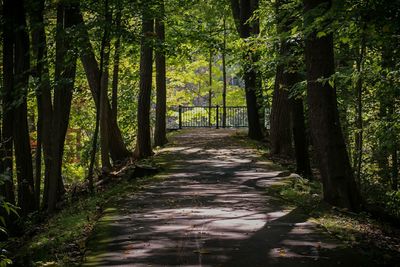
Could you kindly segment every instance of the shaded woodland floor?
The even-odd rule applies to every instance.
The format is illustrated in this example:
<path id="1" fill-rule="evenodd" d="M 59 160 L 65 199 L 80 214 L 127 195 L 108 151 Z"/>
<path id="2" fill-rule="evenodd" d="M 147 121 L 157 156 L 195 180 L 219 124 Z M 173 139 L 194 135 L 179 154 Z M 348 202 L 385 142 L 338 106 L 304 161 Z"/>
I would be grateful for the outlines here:
<path id="1" fill-rule="evenodd" d="M 316 225 L 308 221 L 308 215 L 300 208 L 290 208 L 283 204 L 281 200 L 267 194 L 265 188 L 272 184 L 281 183 L 291 174 L 260 156 L 256 149 L 249 145 L 246 138 L 235 130 L 197 129 L 182 131 L 172 137 L 168 146 L 161 150 L 155 159 L 164 169 L 158 176 L 166 178 L 149 186 L 140 191 L 127 196 L 106 209 L 89 240 L 84 266 L 280 266 L 376 266 L 360 249 L 348 247 L 323 231 Z"/>

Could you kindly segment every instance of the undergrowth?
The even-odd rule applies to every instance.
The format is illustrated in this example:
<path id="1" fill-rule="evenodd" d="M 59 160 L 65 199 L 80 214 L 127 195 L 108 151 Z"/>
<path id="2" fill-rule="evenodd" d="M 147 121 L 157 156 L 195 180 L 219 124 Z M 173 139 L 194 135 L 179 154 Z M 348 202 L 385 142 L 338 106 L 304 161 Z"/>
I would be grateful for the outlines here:
<path id="1" fill-rule="evenodd" d="M 142 189 L 149 183 L 160 178 L 152 177 L 145 177 L 140 179 L 130 180 L 123 179 L 110 185 L 94 195 L 87 195 L 71 202 L 58 213 L 51 217 L 44 223 L 38 225 L 32 222 L 25 223 L 31 235 L 13 239 L 8 243 L 12 244 L 11 250 L 16 250 L 15 254 L 14 263 L 17 266 L 79 266 L 85 251 L 86 240 L 105 207 L 122 198 L 127 194 L 131 194 Z"/>
<path id="2" fill-rule="evenodd" d="M 270 195 L 277 196 L 289 205 L 302 208 L 306 214 L 309 214 L 309 221 L 316 223 L 317 225 L 349 246 L 360 248 L 373 259 L 378 264 L 388 266 L 396 266 L 400 260 L 400 245 L 399 230 L 383 222 L 372 219 L 370 215 L 366 213 L 354 213 L 331 206 L 322 201 L 322 189 L 319 181 L 311 181 L 301 178 L 295 178 L 284 184 L 278 184 L 266 189 Z"/>

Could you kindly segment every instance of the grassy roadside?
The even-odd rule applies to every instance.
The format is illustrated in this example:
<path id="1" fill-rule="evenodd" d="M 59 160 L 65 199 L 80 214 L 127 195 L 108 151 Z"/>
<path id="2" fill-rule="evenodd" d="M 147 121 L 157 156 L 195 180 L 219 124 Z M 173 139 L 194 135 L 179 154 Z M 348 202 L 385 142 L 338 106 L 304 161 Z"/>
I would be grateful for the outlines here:
<path id="1" fill-rule="evenodd" d="M 399 266 L 400 262 L 400 230 L 392 227 L 389 224 L 372 219 L 370 215 L 366 213 L 353 213 L 330 206 L 322 201 L 322 189 L 319 181 L 311 181 L 301 178 L 293 178 L 282 184 L 278 184 L 266 189 L 269 194 L 280 198 L 283 202 L 289 206 L 297 206 L 302 208 L 304 212 L 310 215 L 310 220 L 329 233 L 339 239 L 350 247 L 356 247 L 369 255 L 380 266 Z"/>
<path id="2" fill-rule="evenodd" d="M 10 239 L 6 247 L 12 254 L 14 266 L 35 266 L 39 267 L 50 266 L 80 266 L 85 252 L 88 239 L 98 221 L 106 212 L 107 208 L 126 196 L 144 189 L 148 185 L 163 179 L 162 176 L 157 176 L 138 178 L 127 178 L 123 176 L 113 181 L 100 189 L 96 194 L 82 196 L 77 199 L 70 200 L 63 209 L 56 214 L 39 224 L 34 222 L 34 220 L 25 222 L 26 230 L 30 233 L 22 237 Z M 178 133 L 175 131 L 167 134 L 167 138 L 172 138 Z M 156 160 L 154 158 L 149 161 L 153 161 L 166 161 L 161 159 Z M 160 147 L 155 149 L 157 155 Z"/>
<path id="3" fill-rule="evenodd" d="M 80 198 L 70 203 L 58 213 L 51 217 L 44 223 L 40 225 L 32 225 L 34 234 L 16 239 L 10 240 L 10 244 L 16 249 L 14 263 L 18 266 L 79 266 L 85 251 L 86 241 L 96 223 L 107 207 L 127 195 L 142 190 L 147 185 L 161 178 L 156 177 L 145 177 L 138 179 L 123 179 L 113 182 L 101 191 L 92 196 L 88 195 Z"/>

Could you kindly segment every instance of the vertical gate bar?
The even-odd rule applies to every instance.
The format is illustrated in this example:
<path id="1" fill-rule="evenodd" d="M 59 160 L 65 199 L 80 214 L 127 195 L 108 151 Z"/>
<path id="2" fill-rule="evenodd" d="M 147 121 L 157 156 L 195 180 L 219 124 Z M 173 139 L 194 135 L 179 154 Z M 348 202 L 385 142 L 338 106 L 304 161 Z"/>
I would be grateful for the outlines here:
<path id="1" fill-rule="evenodd" d="M 244 125 L 244 113 L 242 107 L 241 110 L 241 119 L 242 117 L 241 121 L 242 119 L 241 123 L 241 127 L 245 126 Z"/>
<path id="2" fill-rule="evenodd" d="M 179 111 L 179 116 L 178 119 L 179 117 L 178 121 L 179 125 L 179 129 L 182 129 L 182 107 L 180 104 L 178 109 Z"/>
<path id="3" fill-rule="evenodd" d="M 242 118 L 242 127 L 244 127 L 244 126 L 245 122 L 244 124 L 245 119 L 245 115 L 243 111 L 243 108 L 241 108 Z"/>
<path id="4" fill-rule="evenodd" d="M 216 129 L 220 128 L 219 127 L 219 105 L 216 105 Z"/>

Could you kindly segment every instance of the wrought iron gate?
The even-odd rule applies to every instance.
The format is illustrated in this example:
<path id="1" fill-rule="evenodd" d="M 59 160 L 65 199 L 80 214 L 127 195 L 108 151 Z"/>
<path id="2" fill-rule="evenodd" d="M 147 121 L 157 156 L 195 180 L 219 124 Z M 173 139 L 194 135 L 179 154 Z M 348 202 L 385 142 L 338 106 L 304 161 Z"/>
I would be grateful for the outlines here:
<path id="1" fill-rule="evenodd" d="M 227 127 L 235 128 L 244 127 L 248 127 L 247 110 L 245 106 L 229 106 L 225 107 L 225 112 L 223 107 L 218 105 L 210 107 L 204 106 L 179 106 L 177 112 L 172 112 L 175 114 L 170 114 L 168 124 L 168 128 L 179 128 L 208 127 L 222 128 Z"/>

